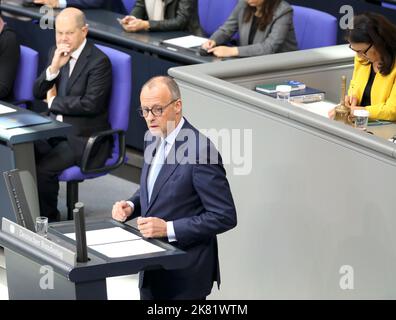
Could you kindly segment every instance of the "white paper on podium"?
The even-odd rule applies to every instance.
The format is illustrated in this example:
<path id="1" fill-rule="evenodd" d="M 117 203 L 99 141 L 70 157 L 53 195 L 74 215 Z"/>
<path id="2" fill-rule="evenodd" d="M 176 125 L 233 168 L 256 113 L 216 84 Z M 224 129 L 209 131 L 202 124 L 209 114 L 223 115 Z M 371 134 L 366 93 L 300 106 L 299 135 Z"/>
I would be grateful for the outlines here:
<path id="1" fill-rule="evenodd" d="M 322 116 L 328 118 L 328 112 L 336 106 L 336 104 L 328 101 L 318 101 L 320 102 L 304 103 L 300 103 L 290 102 L 294 105 L 301 108 L 314 113 Z"/>
<path id="2" fill-rule="evenodd" d="M 97 245 L 90 246 L 90 248 L 106 256 L 111 258 L 115 258 L 145 254 L 158 252 L 165 251 L 165 249 L 150 243 L 142 239 L 139 240 L 127 241 Z"/>
<path id="3" fill-rule="evenodd" d="M 87 241 L 87 245 L 90 246 L 102 244 L 115 243 L 123 241 L 127 241 L 140 239 L 142 238 L 138 236 L 119 227 L 115 227 L 111 228 L 97 230 L 87 231 L 86 234 Z M 69 233 L 64 235 L 74 240 L 75 240 L 75 233 Z"/>
<path id="4" fill-rule="evenodd" d="M 200 37 L 192 35 L 188 36 L 187 36 L 169 39 L 168 40 L 164 40 L 163 43 L 174 45 L 180 47 L 187 48 L 198 47 L 208 40 L 207 38 Z"/>
<path id="5" fill-rule="evenodd" d="M 1 104 L 0 105 L 0 114 L 4 114 L 16 112 L 16 110 L 9 107 L 5 106 Z"/>

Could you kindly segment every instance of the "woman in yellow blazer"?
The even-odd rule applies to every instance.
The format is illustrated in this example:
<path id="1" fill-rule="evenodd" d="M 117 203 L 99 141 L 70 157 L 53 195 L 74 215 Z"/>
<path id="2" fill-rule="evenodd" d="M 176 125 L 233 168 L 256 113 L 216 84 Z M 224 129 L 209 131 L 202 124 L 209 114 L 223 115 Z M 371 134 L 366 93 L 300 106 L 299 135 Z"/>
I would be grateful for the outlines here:
<path id="1" fill-rule="evenodd" d="M 350 48 L 357 53 L 355 58 L 353 75 L 345 101 L 346 105 L 350 107 L 352 114 L 355 109 L 365 109 L 369 111 L 371 119 L 376 119 L 396 121 L 396 26 L 384 17 L 378 14 L 372 13 L 366 13 L 354 17 L 354 28 L 347 31 L 347 39 L 350 44 Z"/>

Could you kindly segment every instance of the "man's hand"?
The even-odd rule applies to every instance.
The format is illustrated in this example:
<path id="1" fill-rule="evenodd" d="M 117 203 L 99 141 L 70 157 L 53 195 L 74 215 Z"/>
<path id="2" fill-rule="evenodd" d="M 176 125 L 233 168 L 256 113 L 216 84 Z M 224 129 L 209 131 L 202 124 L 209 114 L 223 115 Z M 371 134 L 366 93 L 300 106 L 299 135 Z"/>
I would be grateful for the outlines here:
<path id="1" fill-rule="evenodd" d="M 142 233 L 143 237 L 150 238 L 158 238 L 167 237 L 167 225 L 166 221 L 156 217 L 151 217 L 145 218 L 139 217 L 137 220 L 137 225 L 140 232 Z"/>
<path id="2" fill-rule="evenodd" d="M 213 55 L 220 58 L 225 57 L 231 57 L 238 56 L 239 54 L 238 48 L 236 47 L 218 46 L 207 50 L 208 53 L 213 53 Z"/>
<path id="3" fill-rule="evenodd" d="M 135 32 L 143 30 L 149 30 L 149 22 L 144 20 L 135 18 L 133 16 L 133 19 L 129 19 L 127 23 L 122 23 L 122 26 L 125 31 L 130 32 Z"/>
<path id="4" fill-rule="evenodd" d="M 131 216 L 134 210 L 126 201 L 119 201 L 114 204 L 112 210 L 112 218 L 118 221 L 123 222 L 130 216 Z"/>
<path id="5" fill-rule="evenodd" d="M 59 8 L 59 0 L 34 0 L 34 3 L 37 4 L 46 5 L 53 8 Z"/>
<path id="6" fill-rule="evenodd" d="M 55 83 L 51 89 L 47 91 L 47 96 L 46 101 L 49 102 L 50 102 L 52 98 L 57 96 L 57 89 Z"/>
<path id="7" fill-rule="evenodd" d="M 70 59 L 71 53 L 70 46 L 67 44 L 59 44 L 56 49 L 50 66 L 50 70 L 51 74 L 55 74 L 59 72 L 60 68 L 62 68 Z"/>

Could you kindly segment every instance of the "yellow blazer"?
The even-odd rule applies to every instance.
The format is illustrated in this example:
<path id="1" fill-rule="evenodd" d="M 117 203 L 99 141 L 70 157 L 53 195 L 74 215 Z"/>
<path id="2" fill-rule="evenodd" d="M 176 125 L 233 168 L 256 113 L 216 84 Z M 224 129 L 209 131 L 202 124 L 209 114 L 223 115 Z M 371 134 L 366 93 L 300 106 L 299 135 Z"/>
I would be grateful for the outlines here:
<path id="1" fill-rule="evenodd" d="M 371 119 L 376 119 L 396 121 L 396 64 L 395 62 L 393 69 L 389 75 L 384 76 L 379 73 L 376 74 L 371 91 L 371 106 L 364 106 L 369 111 Z M 360 59 L 356 56 L 355 58 L 353 76 L 349 86 L 348 95 L 357 97 L 358 106 L 360 106 L 364 90 L 368 81 L 370 73 L 370 65 L 366 65 L 362 64 Z"/>

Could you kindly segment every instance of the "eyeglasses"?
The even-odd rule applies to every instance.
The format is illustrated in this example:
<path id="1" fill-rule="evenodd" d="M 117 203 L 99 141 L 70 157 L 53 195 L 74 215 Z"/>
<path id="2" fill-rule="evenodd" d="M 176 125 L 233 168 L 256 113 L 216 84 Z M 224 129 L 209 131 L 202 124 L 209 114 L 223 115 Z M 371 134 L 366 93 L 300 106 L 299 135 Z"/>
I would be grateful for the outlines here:
<path id="1" fill-rule="evenodd" d="M 363 51 L 364 50 L 356 50 L 352 48 L 351 44 L 349 44 L 349 48 L 353 51 L 357 53 L 362 55 L 366 55 L 368 51 L 369 51 L 373 44 L 371 43 L 368 48 Z"/>
<path id="2" fill-rule="evenodd" d="M 152 113 L 154 117 L 160 117 L 163 113 L 164 109 L 165 109 L 170 105 L 178 100 L 178 98 L 171 101 L 167 104 L 163 106 L 157 105 L 155 105 L 151 108 L 147 108 L 142 106 L 137 110 L 141 116 L 145 118 L 148 117 L 148 116 L 150 112 Z"/>

